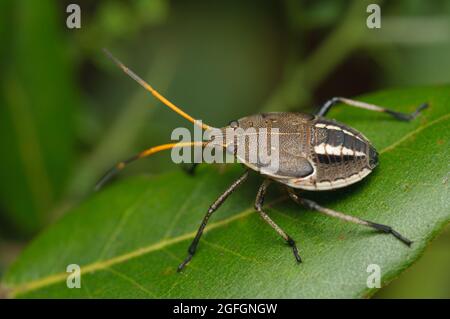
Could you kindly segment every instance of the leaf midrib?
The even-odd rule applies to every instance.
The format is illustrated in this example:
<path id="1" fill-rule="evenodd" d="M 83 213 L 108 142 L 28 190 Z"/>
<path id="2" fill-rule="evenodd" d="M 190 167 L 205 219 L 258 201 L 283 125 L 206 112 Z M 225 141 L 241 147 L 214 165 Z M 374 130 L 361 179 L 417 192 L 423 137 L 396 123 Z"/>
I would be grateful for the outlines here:
<path id="1" fill-rule="evenodd" d="M 164 239 L 158 242 L 129 252 L 125 254 L 119 255 L 112 258 L 92 263 L 81 267 L 83 274 L 90 273 L 108 268 L 113 265 L 141 256 L 154 251 L 160 250 L 166 247 L 195 237 L 197 231 L 193 231 L 179 236 L 167 239 Z M 66 279 L 68 273 L 57 273 L 40 279 L 23 284 L 9 290 L 8 296 L 14 297 L 20 294 L 30 291 L 62 281 Z M 249 215 L 254 211 L 253 207 L 249 207 L 249 208 L 241 212 L 226 219 L 212 223 L 205 229 L 204 233 L 228 224 L 234 221 L 245 217 Z M 273 205 L 286 199 L 284 196 L 269 203 L 268 206 Z"/>
<path id="2" fill-rule="evenodd" d="M 128 260 L 139 257 L 151 252 L 164 249 L 166 247 L 195 237 L 197 231 L 193 231 L 176 237 L 164 239 L 150 245 L 142 247 L 124 254 L 113 257 L 109 259 L 94 262 L 81 267 L 83 274 L 92 273 L 96 271 L 107 269 L 114 265 L 119 264 Z M 14 287 L 9 287 L 5 284 L 8 296 L 12 298 L 25 293 L 63 281 L 67 278 L 67 273 L 62 272 L 47 276 L 39 279 L 24 283 Z M 425 124 L 406 134 L 398 140 L 380 151 L 380 154 L 391 151 L 420 132 L 438 123 L 450 118 L 450 114 L 447 114 Z M 249 216 L 254 210 L 252 206 L 243 211 L 226 219 L 212 223 L 205 229 L 205 233 L 228 224 L 236 220 Z M 287 198 L 283 196 L 267 204 L 268 207 L 283 201 Z"/>

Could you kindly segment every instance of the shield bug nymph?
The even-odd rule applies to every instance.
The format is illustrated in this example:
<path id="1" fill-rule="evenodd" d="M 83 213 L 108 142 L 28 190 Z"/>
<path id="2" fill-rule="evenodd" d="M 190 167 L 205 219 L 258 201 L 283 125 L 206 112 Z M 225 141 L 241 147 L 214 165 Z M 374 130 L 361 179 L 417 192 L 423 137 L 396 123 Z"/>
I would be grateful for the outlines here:
<path id="1" fill-rule="evenodd" d="M 378 163 L 378 154 L 375 148 L 363 134 L 345 124 L 324 118 L 331 107 L 339 103 L 372 111 L 385 113 L 399 120 L 406 121 L 413 120 L 421 111 L 427 107 L 426 103 L 421 105 L 411 114 L 400 113 L 380 106 L 340 97 L 332 98 L 323 105 L 316 114 L 294 113 L 265 113 L 248 116 L 238 120 L 231 121 L 229 125 L 220 129 L 199 122 L 169 101 L 107 51 L 106 54 L 127 74 L 164 104 L 189 121 L 205 130 L 217 130 L 223 132 L 221 141 L 214 138 L 214 142 L 239 159 L 246 167 L 245 172 L 224 191 L 210 206 L 189 248 L 187 258 L 179 265 L 178 270 L 182 270 L 194 255 L 200 239 L 210 217 L 221 205 L 247 178 L 251 170 L 258 172 L 264 179 L 257 193 L 254 207 L 260 215 L 286 242 L 292 249 L 297 262 L 302 262 L 294 240 L 270 218 L 263 208 L 264 197 L 270 184 L 274 182 L 284 185 L 290 198 L 298 204 L 332 217 L 369 227 L 393 236 L 410 247 L 412 242 L 389 226 L 366 220 L 327 208 L 298 194 L 295 189 L 313 191 L 332 190 L 348 186 L 361 180 L 371 173 Z M 241 157 L 236 150 L 244 145 L 239 145 L 239 141 L 247 141 L 242 134 L 247 134 L 249 128 L 257 134 L 265 134 L 265 141 L 276 134 L 278 143 L 276 148 L 278 159 L 276 170 L 270 169 L 258 162 L 249 161 L 245 154 L 254 154 L 261 145 L 250 145 Z M 120 162 L 107 172 L 97 185 L 97 189 L 129 163 L 137 159 L 149 156 L 160 151 L 180 147 L 204 145 L 211 141 L 199 141 L 195 142 L 175 143 L 164 144 L 147 149 L 124 161 Z M 225 134 L 230 131 L 235 134 Z"/>

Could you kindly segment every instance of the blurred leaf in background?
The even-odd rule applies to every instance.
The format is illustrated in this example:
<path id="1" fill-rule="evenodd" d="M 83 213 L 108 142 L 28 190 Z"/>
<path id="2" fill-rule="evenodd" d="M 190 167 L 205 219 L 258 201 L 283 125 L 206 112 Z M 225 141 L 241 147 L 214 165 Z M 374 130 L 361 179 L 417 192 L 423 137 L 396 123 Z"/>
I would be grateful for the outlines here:
<path id="1" fill-rule="evenodd" d="M 2 1 L 0 12 L 2 24 L 1 57 L 2 79 L 0 89 L 0 143 L 2 147 L 2 165 L 0 165 L 0 211 L 1 227 L 10 226 L 9 232 L 17 236 L 30 236 L 47 223 L 52 209 L 62 194 L 74 161 L 74 121 L 78 97 L 74 81 L 74 74 L 60 22 L 61 15 L 55 1 Z"/>
<path id="2" fill-rule="evenodd" d="M 387 1 L 375 0 L 265 1 L 249 2 L 237 1 L 129 0 L 78 1 L 82 10 L 82 29 L 70 30 L 65 27 L 66 7 L 71 0 L 59 1 L 6 0 L 0 2 L 0 141 L 3 148 L 0 171 L 0 270 L 12 261 L 25 244 L 15 239 L 29 238 L 37 231 L 75 206 L 91 192 L 93 184 L 106 168 L 133 153 L 149 146 L 167 141 L 173 128 L 188 124 L 167 110 L 124 75 L 100 51 L 105 46 L 171 100 L 193 115 L 218 126 L 247 114 L 277 110 L 310 111 L 325 100 L 336 95 L 353 96 L 390 87 L 450 84 L 450 1 L 407 0 Z M 162 155 L 132 166 L 124 175 L 154 174 L 179 168 Z M 370 30 L 365 25 L 368 3 L 380 3 L 382 10 L 382 29 Z M 408 97 L 397 96 L 400 102 Z M 438 276 L 438 271 L 427 274 Z"/>
<path id="3" fill-rule="evenodd" d="M 106 169 L 117 161 L 152 145 L 168 141 L 173 128 L 190 125 L 168 110 L 120 71 L 101 53 L 100 48 L 106 46 L 125 63 L 176 104 L 181 106 L 189 113 L 215 125 L 224 125 L 232 119 L 257 111 L 279 78 L 279 67 L 282 55 L 279 32 L 279 17 L 271 14 L 275 6 L 272 2 L 264 2 L 257 6 L 234 1 L 207 3 L 203 1 L 186 2 L 170 2 L 170 15 L 162 26 L 161 17 L 153 23 L 141 27 L 142 31 L 129 38 L 125 30 L 116 43 L 111 43 L 107 34 L 101 40 L 98 34 L 108 31 L 103 20 L 106 13 L 93 15 L 92 28 L 82 32 L 75 40 L 89 52 L 93 52 L 92 59 L 96 67 L 105 71 L 100 75 L 93 72 L 84 85 L 89 95 L 92 109 L 85 111 L 95 119 L 97 131 L 90 134 L 82 133 L 92 151 L 84 154 L 73 175 L 69 191 L 70 196 L 80 197 L 91 191 L 93 184 Z M 151 161 L 144 161 L 132 166 L 126 175 L 144 171 L 159 172 L 170 169 L 180 169 L 162 156 L 157 156 Z M 105 1 L 96 9 L 120 15 L 115 20 L 121 21 L 126 11 L 107 9 L 116 6 L 115 1 Z M 94 49 L 90 48 L 93 43 L 84 40 L 91 37 L 99 38 Z"/>
<path id="4" fill-rule="evenodd" d="M 255 178 L 236 192 L 212 218 L 194 259 L 182 273 L 178 274 L 176 268 L 186 255 L 186 250 L 207 207 L 243 170 L 236 165 L 221 173 L 212 167 L 204 167 L 193 177 L 180 171 L 123 180 L 93 195 L 29 245 L 4 277 L 4 282 L 13 297 L 53 298 L 57 297 L 138 298 L 299 298 L 338 297 L 351 298 L 369 296 L 377 290 L 367 286 L 367 266 L 375 263 L 382 268 L 382 282 L 390 281 L 407 268 L 419 257 L 430 241 L 450 221 L 448 186 L 444 183 L 450 158 L 449 140 L 442 140 L 442 135 L 450 129 L 450 117 L 448 113 L 450 86 L 418 89 L 390 90 L 364 97 L 364 101 L 384 105 L 391 105 L 401 112 L 410 112 L 425 100 L 431 106 L 412 122 L 399 122 L 383 114 L 341 107 L 331 111 L 330 116 L 361 130 L 373 141 L 380 153 L 380 167 L 365 181 L 344 189 L 331 192 L 301 192 L 306 197 L 315 199 L 324 206 L 367 219 L 392 225 L 415 242 L 410 248 L 392 237 L 308 211 L 276 194 L 275 184 L 269 193 L 267 209 L 272 218 L 298 242 L 304 261 L 299 267 L 283 240 L 262 221 L 252 206 L 260 178 Z M 83 276 L 83 289 L 67 289 L 65 268 L 70 262 L 80 265 Z"/>
<path id="5" fill-rule="evenodd" d="M 404 272 L 399 278 L 393 281 L 387 286 L 374 296 L 378 298 L 450 298 L 450 255 L 449 251 L 450 239 L 450 227 L 447 226 L 445 232 L 440 235 L 427 249 L 421 259 L 409 269 Z"/>

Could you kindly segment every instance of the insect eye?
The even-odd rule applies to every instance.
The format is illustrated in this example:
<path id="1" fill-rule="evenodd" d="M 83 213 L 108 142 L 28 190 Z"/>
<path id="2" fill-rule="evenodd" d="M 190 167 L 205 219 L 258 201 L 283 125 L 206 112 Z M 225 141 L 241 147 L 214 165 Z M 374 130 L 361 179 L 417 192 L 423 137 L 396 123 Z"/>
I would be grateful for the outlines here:
<path id="1" fill-rule="evenodd" d="M 239 127 L 239 123 L 235 120 L 234 120 L 230 122 L 229 125 L 231 128 L 235 128 Z"/>
<path id="2" fill-rule="evenodd" d="M 236 147 L 234 143 L 231 143 L 227 145 L 226 150 L 227 152 L 231 154 L 235 154 L 236 152 Z"/>

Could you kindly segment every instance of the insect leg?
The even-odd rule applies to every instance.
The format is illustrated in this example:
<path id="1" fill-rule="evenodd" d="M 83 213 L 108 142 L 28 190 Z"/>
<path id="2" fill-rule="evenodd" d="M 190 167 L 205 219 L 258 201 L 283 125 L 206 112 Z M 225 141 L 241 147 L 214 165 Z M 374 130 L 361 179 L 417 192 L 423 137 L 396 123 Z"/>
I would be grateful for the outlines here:
<path id="1" fill-rule="evenodd" d="M 263 219 L 287 242 L 289 246 L 291 246 L 295 257 L 297 262 L 301 263 L 301 258 L 298 252 L 295 241 L 283 230 L 265 213 L 262 207 L 267 189 L 271 182 L 268 178 L 262 184 L 259 189 L 256 197 L 255 204 L 255 208 Z"/>
<path id="2" fill-rule="evenodd" d="M 206 214 L 203 219 L 194 239 L 189 247 L 188 251 L 188 255 L 182 263 L 178 267 L 178 272 L 182 270 L 192 258 L 195 253 L 197 246 L 205 228 L 209 219 L 213 213 L 217 210 L 228 197 L 231 193 L 247 179 L 249 172 L 250 171 L 246 170 L 243 175 L 242 175 L 235 181 L 230 185 L 226 191 L 219 196 L 209 208 Z"/>
<path id="3" fill-rule="evenodd" d="M 334 97 L 325 103 L 316 114 L 316 115 L 324 117 L 330 109 L 330 108 L 340 102 L 347 105 L 351 106 L 365 109 L 373 111 L 386 113 L 390 115 L 399 120 L 406 121 L 410 121 L 416 118 L 420 113 L 424 109 L 428 107 L 427 103 L 420 105 L 414 112 L 409 114 L 405 113 L 398 112 L 376 105 L 354 100 L 349 99 L 341 97 Z"/>
<path id="4" fill-rule="evenodd" d="M 202 161 L 202 153 L 198 153 L 194 151 L 193 162 L 191 163 L 187 163 L 182 165 L 182 169 L 189 175 L 194 175 L 198 166 Z"/>
<path id="5" fill-rule="evenodd" d="M 340 212 L 329 209 L 321 206 L 315 202 L 301 197 L 296 194 L 293 189 L 287 187 L 289 195 L 295 202 L 308 208 L 312 210 L 315 210 L 329 216 L 333 217 L 338 218 L 345 221 L 354 223 L 373 228 L 379 231 L 386 233 L 391 234 L 399 240 L 405 244 L 409 246 L 412 244 L 412 241 L 403 236 L 389 226 L 380 224 L 365 220 L 352 216 L 344 214 Z"/>
<path id="6" fill-rule="evenodd" d="M 182 169 L 188 174 L 190 175 L 194 175 L 199 163 L 190 163 L 192 164 L 182 165 Z"/>

